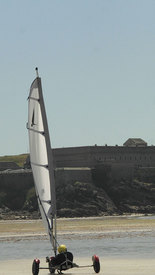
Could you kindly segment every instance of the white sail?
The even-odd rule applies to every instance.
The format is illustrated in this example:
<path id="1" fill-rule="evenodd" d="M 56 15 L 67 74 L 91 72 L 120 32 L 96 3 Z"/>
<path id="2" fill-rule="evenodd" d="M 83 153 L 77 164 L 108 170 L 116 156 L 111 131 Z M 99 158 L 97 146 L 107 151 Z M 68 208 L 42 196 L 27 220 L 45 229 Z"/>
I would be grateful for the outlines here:
<path id="1" fill-rule="evenodd" d="M 41 78 L 37 77 L 32 84 L 30 89 L 30 93 L 28 99 L 28 122 L 27 126 L 29 134 L 29 138 L 30 160 L 33 174 L 35 185 L 36 193 L 41 214 L 43 221 L 49 235 L 54 250 L 56 255 L 56 206 L 55 183 L 54 179 L 53 158 L 51 152 L 51 148 L 48 127 L 43 97 L 42 90 L 41 82 Z"/>

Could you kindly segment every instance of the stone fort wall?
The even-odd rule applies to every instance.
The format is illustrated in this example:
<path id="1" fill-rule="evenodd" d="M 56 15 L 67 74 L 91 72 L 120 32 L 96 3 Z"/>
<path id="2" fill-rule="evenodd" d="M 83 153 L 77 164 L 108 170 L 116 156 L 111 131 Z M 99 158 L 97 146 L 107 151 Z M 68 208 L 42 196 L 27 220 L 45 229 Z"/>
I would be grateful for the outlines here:
<path id="1" fill-rule="evenodd" d="M 118 166 L 143 167 L 155 167 L 155 146 L 137 147 L 113 146 L 87 146 L 83 147 L 75 147 L 63 148 L 53 149 L 54 162 L 56 167 L 87 167 L 91 168 L 98 165 L 105 164 L 109 164 L 112 166 Z"/>
<path id="2" fill-rule="evenodd" d="M 147 169 L 149 174 L 150 169 L 155 168 L 155 148 L 154 146 L 138 147 L 113 146 L 87 146 L 85 147 L 77 147 L 63 148 L 53 149 L 53 154 L 55 167 L 59 168 L 62 167 L 89 167 L 90 169 L 96 167 L 104 167 L 108 169 L 110 168 L 110 176 L 114 179 L 118 179 L 125 178 L 132 179 L 137 173 L 140 168 Z M 154 175 L 155 173 L 155 169 L 153 169 L 151 171 L 151 175 L 153 170 Z"/>
<path id="3" fill-rule="evenodd" d="M 89 182 L 92 182 L 91 175 L 91 170 L 98 167 L 108 172 L 113 179 L 117 179 L 124 178 L 132 179 L 134 175 L 138 175 L 138 169 L 144 178 L 148 179 L 150 176 L 155 175 L 155 146 L 136 147 L 120 146 L 85 146 L 83 147 L 78 147 L 60 148 L 52 149 L 53 153 L 55 170 L 57 170 L 56 174 L 57 182 L 61 182 L 61 179 L 65 180 L 66 182 L 74 180 Z M 25 168 L 30 168 L 29 159 L 27 161 Z"/>

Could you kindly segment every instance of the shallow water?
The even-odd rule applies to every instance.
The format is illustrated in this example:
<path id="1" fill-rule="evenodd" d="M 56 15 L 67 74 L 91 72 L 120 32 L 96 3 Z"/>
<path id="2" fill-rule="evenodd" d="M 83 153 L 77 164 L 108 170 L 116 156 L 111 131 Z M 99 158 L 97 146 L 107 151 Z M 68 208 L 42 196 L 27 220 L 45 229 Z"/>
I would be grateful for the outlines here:
<path id="1" fill-rule="evenodd" d="M 148 233 L 148 234 L 141 236 L 105 237 L 98 238 L 96 236 L 92 239 L 88 238 L 82 238 L 76 237 L 68 239 L 63 236 L 63 239 L 59 239 L 60 243 L 65 243 L 69 251 L 73 251 L 74 257 L 91 257 L 94 253 L 104 258 L 106 257 L 115 258 L 155 258 L 155 248 L 154 241 L 155 237 L 153 233 Z M 37 257 L 40 258 L 52 255 L 50 242 L 47 240 L 21 240 L 17 241 L 10 241 L 0 242 L 0 249 L 1 253 L 0 260 L 26 259 L 32 258 L 32 259 Z"/>
<path id="2" fill-rule="evenodd" d="M 73 252 L 74 257 L 91 257 L 94 253 L 104 258 L 137 258 L 150 259 L 155 258 L 155 247 L 154 243 L 155 237 L 155 231 L 149 229 L 143 230 L 134 231 L 128 232 L 129 231 L 122 232 L 120 231 L 103 233 L 99 232 L 86 234 L 76 234 L 58 235 L 59 244 L 64 243 L 67 247 L 69 251 Z M 11 240 L 0 239 L 0 261 L 5 260 L 25 259 L 42 258 L 49 256 L 53 254 L 50 242 L 46 239 L 40 236 L 39 239 L 33 238 L 35 239 L 13 238 L 9 239 Z M 154 219 L 155 216 L 143 216 L 141 217 L 135 217 L 135 219 Z M 134 218 L 131 216 L 127 217 L 127 219 Z"/>

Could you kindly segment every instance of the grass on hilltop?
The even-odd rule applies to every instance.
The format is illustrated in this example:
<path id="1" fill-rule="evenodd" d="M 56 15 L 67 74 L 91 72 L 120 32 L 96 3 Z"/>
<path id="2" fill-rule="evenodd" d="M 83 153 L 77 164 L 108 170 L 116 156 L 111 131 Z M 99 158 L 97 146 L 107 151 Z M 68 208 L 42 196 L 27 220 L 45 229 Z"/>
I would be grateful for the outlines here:
<path id="1" fill-rule="evenodd" d="M 5 156 L 0 156 L 0 162 L 13 162 L 20 166 L 21 167 L 23 167 L 24 164 L 28 155 L 29 154 L 22 154 L 20 155 Z"/>

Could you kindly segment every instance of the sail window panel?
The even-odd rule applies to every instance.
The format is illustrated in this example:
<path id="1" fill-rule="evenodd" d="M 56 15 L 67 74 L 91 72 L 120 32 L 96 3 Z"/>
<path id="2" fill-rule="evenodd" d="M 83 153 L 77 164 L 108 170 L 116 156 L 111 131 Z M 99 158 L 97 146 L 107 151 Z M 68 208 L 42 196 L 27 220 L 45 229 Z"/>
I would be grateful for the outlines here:
<path id="1" fill-rule="evenodd" d="M 41 115 L 41 111 L 40 104 L 37 103 L 36 106 L 35 110 L 36 114 L 36 125 L 35 123 L 34 128 L 38 130 L 39 131 L 43 131 L 44 133 L 43 120 Z"/>
<path id="2" fill-rule="evenodd" d="M 30 139 L 30 149 L 31 155 L 30 153 L 31 158 L 31 162 L 40 165 L 44 165 L 45 167 L 48 163 L 47 154 L 47 150 L 45 141 L 45 137 L 42 135 L 35 132 L 30 132 L 29 141 Z"/>
<path id="3" fill-rule="evenodd" d="M 39 195 L 40 200 L 44 200 L 49 201 L 50 199 L 51 194 L 50 191 L 50 187 L 49 172 L 46 168 L 33 165 L 32 166 L 33 174 L 35 183 L 36 185 L 37 191 Z"/>
<path id="4" fill-rule="evenodd" d="M 29 113 L 28 124 L 28 128 L 32 129 L 37 131 L 44 132 L 43 121 L 41 113 L 41 110 L 40 105 L 38 101 L 35 101 L 31 99 L 30 101 L 29 108 Z"/>

